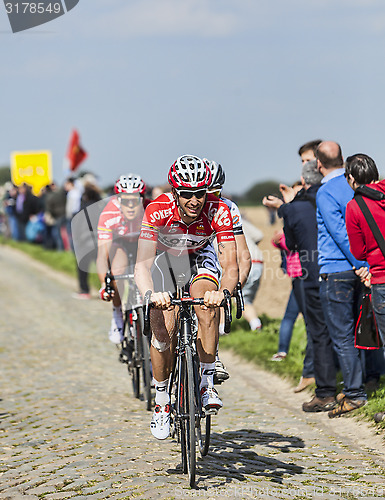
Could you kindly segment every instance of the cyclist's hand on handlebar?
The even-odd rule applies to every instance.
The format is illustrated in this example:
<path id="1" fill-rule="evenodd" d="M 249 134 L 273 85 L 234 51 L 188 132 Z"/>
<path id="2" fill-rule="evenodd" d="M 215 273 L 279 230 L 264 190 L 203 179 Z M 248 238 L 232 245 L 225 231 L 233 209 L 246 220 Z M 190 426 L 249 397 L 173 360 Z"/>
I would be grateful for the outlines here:
<path id="1" fill-rule="evenodd" d="M 113 297 L 114 293 L 113 289 L 110 294 L 108 293 L 107 292 L 105 286 L 102 286 L 99 291 L 100 298 L 105 301 L 111 301 Z"/>
<path id="2" fill-rule="evenodd" d="M 166 310 L 167 309 L 169 310 L 174 308 L 175 307 L 171 305 L 171 298 L 168 292 L 156 292 L 151 295 L 151 303 L 152 301 L 154 307 L 158 309 Z"/>
<path id="3" fill-rule="evenodd" d="M 211 308 L 220 306 L 224 297 L 223 292 L 221 291 L 206 291 L 204 295 L 204 303 L 206 307 L 210 307 Z M 206 308 L 203 305 L 202 308 Z"/>

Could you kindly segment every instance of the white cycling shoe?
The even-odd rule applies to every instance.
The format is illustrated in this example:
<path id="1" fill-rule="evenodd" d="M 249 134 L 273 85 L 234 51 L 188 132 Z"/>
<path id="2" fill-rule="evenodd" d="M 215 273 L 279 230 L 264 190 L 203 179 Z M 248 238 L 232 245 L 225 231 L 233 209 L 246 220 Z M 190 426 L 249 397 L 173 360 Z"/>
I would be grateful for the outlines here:
<path id="1" fill-rule="evenodd" d="M 109 340 L 113 343 L 116 344 L 120 344 L 123 340 L 123 328 L 119 328 L 116 323 L 115 319 L 113 318 L 111 322 L 111 327 L 108 333 Z"/>
<path id="2" fill-rule="evenodd" d="M 151 432 L 154 437 L 160 440 L 166 439 L 170 433 L 170 405 L 166 404 L 165 406 L 156 405 L 153 414 L 150 426 Z"/>
<path id="3" fill-rule="evenodd" d="M 205 410 L 205 414 L 216 414 L 220 408 L 222 408 L 223 404 L 217 393 L 216 389 L 211 387 L 201 387 L 201 396 L 202 406 Z"/>

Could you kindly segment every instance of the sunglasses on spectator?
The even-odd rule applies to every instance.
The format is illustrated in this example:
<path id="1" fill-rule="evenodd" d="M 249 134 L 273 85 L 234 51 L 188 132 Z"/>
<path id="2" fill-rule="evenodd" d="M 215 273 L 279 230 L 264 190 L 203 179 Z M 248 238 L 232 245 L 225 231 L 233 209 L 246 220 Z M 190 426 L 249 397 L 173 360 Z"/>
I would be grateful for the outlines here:
<path id="1" fill-rule="evenodd" d="M 175 189 L 176 193 L 181 197 L 185 199 L 190 199 L 194 196 L 198 199 L 204 198 L 207 192 L 207 190 L 206 189 L 196 190 L 181 190 Z"/>
<path id="2" fill-rule="evenodd" d="M 124 198 L 120 197 L 119 200 L 120 204 L 126 207 L 134 208 L 141 204 L 141 199 L 140 197 L 136 198 Z"/>

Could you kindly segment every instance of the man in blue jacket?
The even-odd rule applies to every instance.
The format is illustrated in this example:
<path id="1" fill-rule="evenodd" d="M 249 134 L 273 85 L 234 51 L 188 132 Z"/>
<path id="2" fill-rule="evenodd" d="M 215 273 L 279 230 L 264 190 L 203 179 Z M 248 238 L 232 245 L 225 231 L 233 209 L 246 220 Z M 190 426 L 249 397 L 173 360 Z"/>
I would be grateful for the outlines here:
<path id="1" fill-rule="evenodd" d="M 318 260 L 320 268 L 320 296 L 327 326 L 337 354 L 344 381 L 344 388 L 341 394 L 337 395 L 338 405 L 328 413 L 330 418 L 336 417 L 360 407 L 368 401 L 364 388 L 363 368 L 361 363 L 359 351 L 354 346 L 354 333 L 360 295 L 362 288 L 361 280 L 365 278 L 368 273 L 367 264 L 354 258 L 349 249 L 349 242 L 345 222 L 345 212 L 347 203 L 352 199 L 354 192 L 348 184 L 344 175 L 343 160 L 340 146 L 334 142 L 329 141 L 320 143 L 316 153 L 318 169 L 324 177 L 316 198 L 317 208 L 318 240 Z"/>

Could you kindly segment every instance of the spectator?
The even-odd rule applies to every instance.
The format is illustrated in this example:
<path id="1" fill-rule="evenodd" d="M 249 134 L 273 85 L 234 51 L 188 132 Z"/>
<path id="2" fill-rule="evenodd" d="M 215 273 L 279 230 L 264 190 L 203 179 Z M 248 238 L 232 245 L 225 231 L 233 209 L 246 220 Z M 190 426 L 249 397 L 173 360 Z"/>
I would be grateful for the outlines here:
<path id="1" fill-rule="evenodd" d="M 97 260 L 97 241 L 96 241 L 92 250 L 84 255 L 83 257 L 77 264 L 79 291 L 73 295 L 74 298 L 83 299 L 90 299 L 89 272 L 89 268 L 92 262 Z M 102 200 L 100 190 L 96 184 L 86 181 L 84 185 L 84 191 L 81 198 L 81 204 L 80 209 L 84 210 L 92 205 L 93 206 L 92 217 L 97 220 L 104 206 L 96 203 Z M 89 232 L 84 232 L 84 234 L 78 235 L 81 238 L 90 239 Z M 84 246 L 88 243 L 85 241 Z"/>
<path id="2" fill-rule="evenodd" d="M 309 161 L 315 160 L 316 158 L 316 152 L 317 148 L 322 141 L 318 139 L 317 140 L 313 140 L 306 143 L 300 147 L 298 153 L 301 158 L 302 164 L 304 164 Z"/>
<path id="3" fill-rule="evenodd" d="M 7 229 L 6 234 L 15 240 L 19 240 L 18 224 L 16 214 L 16 200 L 18 192 L 17 187 L 10 183 L 6 186 L 7 188 L 6 193 L 3 201 L 4 207 L 7 223 Z"/>
<path id="4" fill-rule="evenodd" d="M 80 179 L 76 179 L 73 177 L 71 177 L 66 180 L 64 187 L 67 193 L 66 202 L 65 212 L 66 220 L 66 230 L 69 241 L 69 245 L 72 250 L 73 248 L 73 243 L 71 233 L 71 222 L 74 215 L 80 211 L 81 205 L 81 199 L 84 189 L 83 183 Z"/>
<path id="5" fill-rule="evenodd" d="M 298 252 L 292 252 L 287 248 L 283 231 L 276 232 L 272 240 L 272 244 L 281 251 L 282 261 L 282 270 L 292 279 L 292 288 L 283 318 L 280 325 L 278 352 L 272 356 L 271 361 L 282 361 L 287 357 L 292 336 L 294 324 L 300 312 L 300 309 L 294 293 L 293 281 L 302 275 L 302 271 L 300 262 Z"/>
<path id="6" fill-rule="evenodd" d="M 303 410 L 307 412 L 329 411 L 335 407 L 336 377 L 336 370 L 334 360 L 332 342 L 323 315 L 319 292 L 319 272 L 317 256 L 316 194 L 320 187 L 322 176 L 317 169 L 317 162 L 313 160 L 303 164 L 302 173 L 302 181 L 304 189 L 299 192 L 290 203 L 282 204 L 277 212 L 284 220 L 284 229 L 287 245 L 289 249 L 298 251 L 302 269 L 302 275 L 299 279 L 303 282 L 304 292 L 303 304 L 306 327 L 312 347 L 314 373 L 316 385 L 315 396 L 308 402 L 303 404 Z"/>
<path id="7" fill-rule="evenodd" d="M 244 234 L 251 258 L 251 268 L 246 282 L 243 288 L 244 306 L 243 316 L 248 322 L 252 331 L 257 331 L 261 329 L 262 325 L 253 305 L 259 286 L 263 270 L 263 255 L 261 250 L 259 249 L 258 244 L 263 239 L 263 233 L 251 223 L 243 216 L 242 225 Z"/>
<path id="8" fill-rule="evenodd" d="M 18 241 L 26 241 L 26 226 L 29 221 L 31 216 L 36 215 L 40 210 L 39 199 L 31 193 L 31 187 L 24 183 L 18 187 L 18 193 L 16 199 L 16 216 L 18 228 Z"/>
<path id="9" fill-rule="evenodd" d="M 343 376 L 344 387 L 342 393 L 337 396 L 338 405 L 327 414 L 332 418 L 356 409 L 366 404 L 367 398 L 364 387 L 364 374 L 359 352 L 354 346 L 354 334 L 359 300 L 362 290 L 361 280 L 367 276 L 368 272 L 365 262 L 356 259 L 349 250 L 349 243 L 345 223 L 345 214 L 347 203 L 353 198 L 353 192 L 344 175 L 343 160 L 340 146 L 336 142 L 327 141 L 320 144 L 316 151 L 318 169 L 324 177 L 316 198 L 317 208 L 318 238 L 318 246 L 321 283 L 320 284 L 320 295 L 325 318 Z"/>
<path id="10" fill-rule="evenodd" d="M 372 301 L 378 327 L 384 346 L 385 344 L 385 311 L 384 307 L 385 301 L 385 258 L 355 198 L 348 203 L 346 211 L 346 222 L 351 252 L 357 258 L 366 260 L 369 265 L 372 294 Z M 345 165 L 345 175 L 349 184 L 357 194 L 364 196 L 364 200 L 379 228 L 385 228 L 385 181 L 379 181 L 379 174 L 375 162 L 369 156 L 362 154 L 357 154 L 347 158 Z M 368 366 L 366 374 L 366 389 L 377 389 L 380 372 L 384 374 L 384 352 L 381 348 L 379 351 L 364 351 L 370 355 L 366 360 Z M 373 365 L 377 368 L 373 374 Z M 370 286 L 370 282 L 365 282 L 365 285 Z M 369 186 L 359 187 L 365 184 Z"/>

